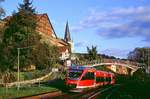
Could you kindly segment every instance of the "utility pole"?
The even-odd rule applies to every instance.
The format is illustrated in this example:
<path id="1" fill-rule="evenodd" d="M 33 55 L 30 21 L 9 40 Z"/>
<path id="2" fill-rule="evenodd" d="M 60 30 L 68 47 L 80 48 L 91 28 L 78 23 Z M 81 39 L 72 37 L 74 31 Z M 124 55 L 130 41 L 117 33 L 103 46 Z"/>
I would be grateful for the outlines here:
<path id="1" fill-rule="evenodd" d="M 21 89 L 20 88 L 20 50 L 23 49 L 29 48 L 34 46 L 27 46 L 29 47 L 17 48 L 18 54 L 18 62 L 17 71 L 18 69 L 17 74 L 17 83 L 18 81 L 17 85 L 18 83 L 17 87 L 17 90 Z"/>
<path id="2" fill-rule="evenodd" d="M 148 69 L 148 73 L 150 73 L 150 49 L 148 47 L 147 52 L 147 63 Z"/>
<path id="3" fill-rule="evenodd" d="M 20 63 L 19 59 L 20 60 L 19 58 L 21 57 L 19 57 L 20 53 L 20 48 L 17 48 L 18 52 L 18 68 L 17 66 L 18 70 L 18 74 L 17 79 L 18 83 L 17 90 L 21 89 L 20 88 L 20 82 L 19 84 L 20 78 L 20 73 L 19 75 L 20 71 L 20 65 L 19 67 Z"/>

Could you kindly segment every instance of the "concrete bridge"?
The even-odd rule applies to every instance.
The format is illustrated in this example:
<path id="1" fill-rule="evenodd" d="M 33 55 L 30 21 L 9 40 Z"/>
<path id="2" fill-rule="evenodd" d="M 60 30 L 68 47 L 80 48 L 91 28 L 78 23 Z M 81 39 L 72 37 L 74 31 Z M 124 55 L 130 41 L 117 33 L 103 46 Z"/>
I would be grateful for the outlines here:
<path id="1" fill-rule="evenodd" d="M 109 66 L 113 68 L 116 67 L 121 66 L 131 69 L 131 70 L 130 74 L 133 75 L 133 73 L 139 69 L 140 67 L 129 64 L 115 63 L 101 63 L 97 64 L 93 64 L 92 66 L 96 67 L 97 66 Z M 116 72 L 118 70 L 113 71 Z"/>
<path id="2" fill-rule="evenodd" d="M 94 66 L 94 67 L 99 66 L 110 66 L 113 70 L 113 68 L 124 67 L 130 69 L 130 74 L 133 75 L 133 73 L 139 69 L 139 68 L 143 68 L 141 66 L 141 64 L 135 62 L 127 61 L 112 59 L 104 59 L 101 61 L 93 61 L 83 62 L 77 65 L 79 65 Z M 116 72 L 117 72 L 117 70 L 115 71 L 115 69 L 112 71 Z"/>

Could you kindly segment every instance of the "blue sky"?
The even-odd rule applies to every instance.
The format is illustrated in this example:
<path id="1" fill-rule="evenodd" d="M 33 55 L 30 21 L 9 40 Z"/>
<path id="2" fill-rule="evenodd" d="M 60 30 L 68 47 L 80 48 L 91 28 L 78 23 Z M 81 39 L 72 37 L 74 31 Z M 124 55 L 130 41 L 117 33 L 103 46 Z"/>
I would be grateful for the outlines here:
<path id="1" fill-rule="evenodd" d="M 137 47 L 141 47 L 148 46 L 149 48 L 150 42 L 150 0 L 33 0 L 33 6 L 36 8 L 38 13 L 47 13 L 53 25 L 55 30 L 58 37 L 63 38 L 64 36 L 64 31 L 66 22 L 68 19 L 70 28 L 71 36 L 74 42 L 74 46 L 75 52 L 86 52 L 86 48 L 87 46 L 91 47 L 92 45 L 97 46 L 98 52 L 107 54 L 122 58 L 126 58 L 128 53 Z M 21 1 L 23 0 L 6 0 L 0 5 L 5 8 L 6 12 L 7 15 L 11 15 L 14 10 L 17 10 L 18 4 L 23 2 Z"/>

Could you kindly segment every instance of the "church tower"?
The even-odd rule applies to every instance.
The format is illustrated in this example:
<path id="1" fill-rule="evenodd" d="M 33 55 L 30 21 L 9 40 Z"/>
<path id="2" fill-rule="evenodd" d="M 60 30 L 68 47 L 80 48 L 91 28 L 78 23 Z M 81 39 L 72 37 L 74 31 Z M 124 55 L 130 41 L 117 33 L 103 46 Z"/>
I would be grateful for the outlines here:
<path id="1" fill-rule="evenodd" d="M 70 42 L 71 40 L 69 27 L 68 22 L 67 20 L 65 31 L 65 37 L 64 38 L 65 42 Z"/>
<path id="2" fill-rule="evenodd" d="M 65 31 L 65 34 L 64 41 L 69 44 L 70 49 L 70 53 L 72 53 L 74 49 L 73 46 L 73 41 L 71 39 L 69 27 L 68 22 L 67 20 Z"/>

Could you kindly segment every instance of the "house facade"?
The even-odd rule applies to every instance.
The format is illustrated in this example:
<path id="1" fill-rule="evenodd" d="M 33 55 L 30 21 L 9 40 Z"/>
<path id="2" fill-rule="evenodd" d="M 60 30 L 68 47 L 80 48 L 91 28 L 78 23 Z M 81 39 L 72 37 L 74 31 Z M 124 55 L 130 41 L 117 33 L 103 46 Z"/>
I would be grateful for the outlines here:
<path id="1" fill-rule="evenodd" d="M 71 54 L 71 51 L 73 47 L 73 42 L 71 40 L 70 35 L 68 22 L 67 21 L 66 27 L 64 39 L 57 38 L 59 37 L 57 36 L 50 20 L 47 14 L 45 13 L 43 14 L 36 14 L 37 25 L 36 30 L 41 36 L 42 37 L 41 42 L 46 42 L 48 44 L 53 45 L 58 47 L 61 54 L 60 58 L 61 60 L 65 60 L 69 58 Z M 10 21 L 11 16 L 6 17 L 3 21 L 2 19 L 2 22 L 0 22 L 0 27 L 4 26 L 5 25 L 2 23 L 6 23 L 9 19 Z"/>
<path id="2" fill-rule="evenodd" d="M 70 58 L 70 55 L 73 49 L 73 42 L 71 40 L 69 28 L 68 22 L 67 22 L 65 30 L 65 34 L 64 39 L 57 38 L 59 37 L 57 36 L 50 20 L 47 14 L 38 14 L 37 16 L 36 14 L 37 20 L 37 24 L 36 31 L 39 32 L 42 36 L 42 40 L 47 43 L 50 44 L 57 46 L 59 49 L 59 50 L 61 53 L 60 59 L 62 60 L 66 60 L 66 59 Z"/>

